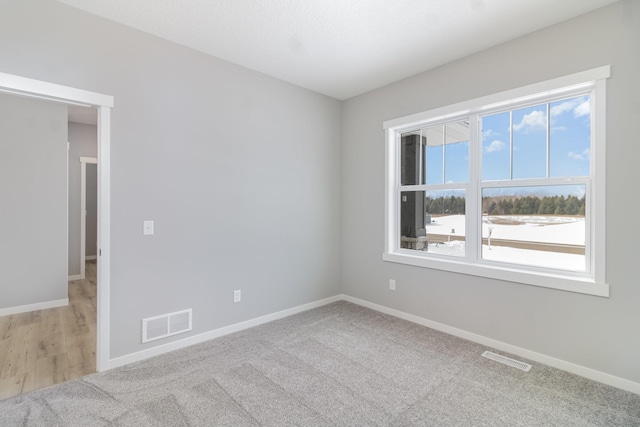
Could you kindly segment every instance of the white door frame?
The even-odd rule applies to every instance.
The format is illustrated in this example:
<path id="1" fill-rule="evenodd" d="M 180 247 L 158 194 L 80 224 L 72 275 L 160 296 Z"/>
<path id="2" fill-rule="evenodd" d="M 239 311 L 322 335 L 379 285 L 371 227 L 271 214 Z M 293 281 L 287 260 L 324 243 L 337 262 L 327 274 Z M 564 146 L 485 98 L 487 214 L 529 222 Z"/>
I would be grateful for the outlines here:
<path id="1" fill-rule="evenodd" d="M 97 326 L 96 365 L 97 371 L 103 371 L 110 368 L 110 257 L 110 118 L 114 100 L 112 96 L 92 92 L 61 85 L 4 73 L 0 73 L 0 92 L 64 103 L 97 108 L 98 116 L 97 130 L 98 136 L 98 166 L 98 215 L 97 302 Z"/>
<path id="2" fill-rule="evenodd" d="M 81 166 L 80 205 L 80 273 L 81 279 L 85 279 L 86 243 L 86 217 L 87 213 L 86 200 L 86 190 L 87 186 L 86 179 L 86 164 L 97 164 L 97 158 L 93 157 L 80 157 Z M 97 259 L 97 252 L 96 257 Z"/>

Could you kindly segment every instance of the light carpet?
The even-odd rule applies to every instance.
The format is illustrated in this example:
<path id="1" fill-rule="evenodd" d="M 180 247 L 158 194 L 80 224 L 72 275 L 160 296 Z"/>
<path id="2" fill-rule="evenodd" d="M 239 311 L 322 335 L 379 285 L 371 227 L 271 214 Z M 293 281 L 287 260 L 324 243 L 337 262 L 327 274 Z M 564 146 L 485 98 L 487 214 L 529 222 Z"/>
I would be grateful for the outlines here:
<path id="1" fill-rule="evenodd" d="M 479 356 L 486 347 L 356 305 L 341 301 L 204 343 L 102 373 L 98 373 L 0 402 L 0 425 L 53 426 L 322 426 L 640 426 L 640 396 L 536 363 L 528 373 Z"/>

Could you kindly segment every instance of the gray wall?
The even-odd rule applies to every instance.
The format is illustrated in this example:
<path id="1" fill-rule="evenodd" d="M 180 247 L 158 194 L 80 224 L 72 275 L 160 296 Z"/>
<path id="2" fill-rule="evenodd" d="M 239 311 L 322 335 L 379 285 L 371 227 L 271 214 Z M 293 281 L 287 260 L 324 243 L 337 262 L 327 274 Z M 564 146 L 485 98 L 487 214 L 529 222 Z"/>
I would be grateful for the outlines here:
<path id="1" fill-rule="evenodd" d="M 640 316 L 636 253 L 640 236 L 637 219 L 640 203 L 634 187 L 640 182 L 640 169 L 637 164 L 640 153 L 637 126 L 640 121 L 640 47 L 640 1 L 623 1 L 608 7 L 344 102 L 343 110 L 343 198 L 342 279 L 343 293 L 633 381 L 640 382 Z M 607 64 L 612 64 L 612 74 L 607 87 L 607 281 L 611 286 L 611 298 L 603 298 L 385 262 L 381 260 L 384 240 L 384 146 L 383 121 Z M 397 282 L 397 292 L 388 291 L 388 282 L 393 277 Z"/>
<path id="2" fill-rule="evenodd" d="M 86 164 L 86 201 L 85 238 L 85 256 L 91 256 L 95 257 L 97 254 L 97 192 L 97 164 Z"/>
<path id="3" fill-rule="evenodd" d="M 92 125 L 70 122 L 68 123 L 69 133 L 68 137 L 70 145 L 69 154 L 69 234 L 68 238 L 69 244 L 69 275 L 75 275 L 80 274 L 80 223 L 81 219 L 80 215 L 81 193 L 81 168 L 80 157 L 97 157 L 97 127 Z M 93 241 L 94 247 L 96 239 L 95 231 L 93 231 Z M 92 204 L 87 199 L 87 211 Z M 86 232 L 87 239 L 91 236 L 91 232 Z M 93 255 L 95 255 L 95 249 L 93 249 Z M 92 227 L 95 229 L 95 223 Z"/>
<path id="4" fill-rule="evenodd" d="M 629 188 L 640 180 L 635 124 L 639 122 L 638 86 L 640 23 L 637 2 L 625 1 L 342 103 L 50 1 L 42 0 L 14 1 L 0 0 L 0 71 L 115 95 L 112 128 L 112 223 L 111 358 L 186 336 L 140 345 L 140 318 L 193 307 L 195 334 L 337 294 L 341 292 L 635 381 L 640 381 L 639 358 L 640 292 L 632 265 L 639 237 L 635 218 L 640 202 Z M 608 63 L 614 72 L 608 86 L 607 213 L 607 279 L 611 286 L 611 298 L 596 297 L 383 262 L 383 121 Z M 141 227 L 144 219 L 156 220 L 156 235 L 143 238 Z M 243 303 L 232 304 L 232 289 L 243 289 Z M 397 279 L 398 289 L 394 294 L 387 290 L 389 277 Z"/>
<path id="5" fill-rule="evenodd" d="M 3 0 L 0 17 L 0 71 L 113 95 L 116 103 L 112 114 L 111 221 L 112 264 L 111 269 L 111 358 L 338 294 L 340 290 L 340 150 L 341 104 L 335 100 L 93 16 L 50 0 L 9 1 Z M 142 345 L 140 341 L 141 318 L 193 307 L 193 332 Z M 142 236 L 142 220 L 155 220 L 155 236 Z M 242 289 L 243 302 L 233 305 L 233 289 Z"/>
<path id="6" fill-rule="evenodd" d="M 0 309 L 31 304 L 53 301 L 67 298 L 67 110 L 65 105 L 13 96 L 0 94 Z"/>

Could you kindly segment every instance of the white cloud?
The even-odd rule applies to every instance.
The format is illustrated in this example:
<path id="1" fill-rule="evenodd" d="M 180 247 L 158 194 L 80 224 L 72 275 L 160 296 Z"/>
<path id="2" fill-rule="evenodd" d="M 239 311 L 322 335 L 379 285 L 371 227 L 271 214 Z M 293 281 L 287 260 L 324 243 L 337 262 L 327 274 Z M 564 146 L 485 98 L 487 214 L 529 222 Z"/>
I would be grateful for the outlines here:
<path id="1" fill-rule="evenodd" d="M 523 131 L 524 133 L 528 133 L 540 130 L 546 130 L 546 116 L 545 112 L 539 110 L 535 110 L 530 113 L 525 115 L 524 116 L 519 124 L 513 124 L 514 131 Z"/>
<path id="2" fill-rule="evenodd" d="M 489 129 L 482 132 L 483 141 L 491 137 L 499 136 L 501 134 L 491 129 Z"/>
<path id="3" fill-rule="evenodd" d="M 550 111 L 551 116 L 554 117 L 558 116 L 566 112 L 570 111 L 574 109 L 578 103 L 578 100 L 574 99 L 563 102 L 563 103 L 556 105 L 553 106 Z"/>
<path id="4" fill-rule="evenodd" d="M 588 148 L 579 153 L 569 152 L 568 155 L 571 159 L 578 160 L 580 161 L 589 159 L 589 155 L 590 153 L 589 148 Z"/>
<path id="5" fill-rule="evenodd" d="M 499 151 L 500 151 L 506 148 L 506 144 L 503 142 L 499 140 L 493 140 L 489 145 L 485 147 L 485 152 L 488 153 Z"/>
<path id="6" fill-rule="evenodd" d="M 551 118 L 554 118 L 563 114 L 567 112 L 573 112 L 573 117 L 575 118 L 584 116 L 590 114 L 590 101 L 588 97 L 581 97 L 568 100 L 561 103 L 553 106 L 550 111 Z"/>
<path id="7" fill-rule="evenodd" d="M 574 117 L 580 117 L 585 116 L 590 114 L 590 104 L 589 100 L 586 100 L 582 102 L 573 110 Z"/>

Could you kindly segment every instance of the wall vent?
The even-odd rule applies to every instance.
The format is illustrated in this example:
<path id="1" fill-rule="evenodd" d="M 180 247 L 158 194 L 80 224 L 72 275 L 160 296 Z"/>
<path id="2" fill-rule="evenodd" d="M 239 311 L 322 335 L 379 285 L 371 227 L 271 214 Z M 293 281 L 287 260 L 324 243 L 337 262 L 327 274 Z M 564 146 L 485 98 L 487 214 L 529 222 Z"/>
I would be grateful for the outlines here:
<path id="1" fill-rule="evenodd" d="M 519 361 L 488 351 L 484 351 L 482 354 L 483 357 L 487 358 L 506 365 L 528 372 L 531 369 L 532 365 Z"/>
<path id="2" fill-rule="evenodd" d="M 142 321 L 142 342 L 145 343 L 192 330 L 192 309 L 189 309 L 144 319 Z"/>

